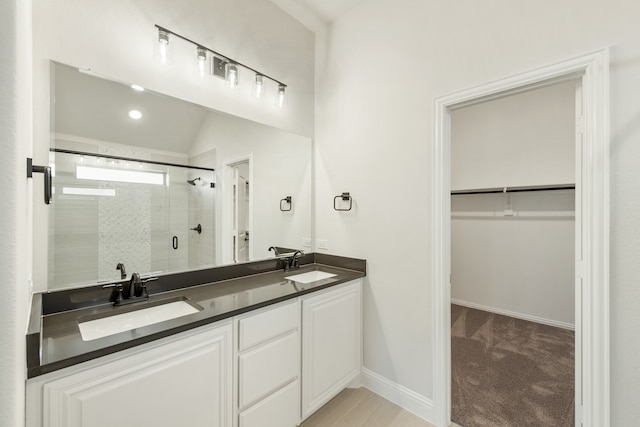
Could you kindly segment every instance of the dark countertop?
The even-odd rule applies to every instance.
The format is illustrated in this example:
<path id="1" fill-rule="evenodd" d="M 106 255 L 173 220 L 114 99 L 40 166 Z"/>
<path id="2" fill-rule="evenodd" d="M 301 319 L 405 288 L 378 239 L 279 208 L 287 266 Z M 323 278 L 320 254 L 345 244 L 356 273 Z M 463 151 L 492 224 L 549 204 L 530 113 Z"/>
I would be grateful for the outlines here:
<path id="1" fill-rule="evenodd" d="M 152 341 L 253 310 L 353 280 L 365 276 L 365 268 L 356 270 L 341 268 L 345 263 L 333 263 L 341 266 L 320 263 L 316 261 L 286 273 L 281 269 L 198 285 L 187 285 L 183 288 L 152 294 L 150 300 L 118 307 L 103 303 L 95 306 L 41 315 L 40 331 L 27 335 L 27 354 L 28 378 L 30 378 Z M 164 302 L 184 298 L 204 308 L 199 312 L 147 326 L 89 341 L 83 341 L 78 325 L 79 320 L 127 312 Z M 306 284 L 284 279 L 288 277 L 314 270 L 336 274 L 336 276 Z M 41 302 L 34 299 L 34 311 L 41 310 Z M 341 258 L 332 256 L 321 260 L 326 261 Z"/>

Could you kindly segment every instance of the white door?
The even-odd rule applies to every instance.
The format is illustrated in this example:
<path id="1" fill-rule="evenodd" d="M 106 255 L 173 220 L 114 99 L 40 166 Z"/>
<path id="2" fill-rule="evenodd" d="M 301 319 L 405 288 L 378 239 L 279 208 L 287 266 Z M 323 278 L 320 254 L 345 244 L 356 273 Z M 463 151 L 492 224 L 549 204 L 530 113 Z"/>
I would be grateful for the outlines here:
<path id="1" fill-rule="evenodd" d="M 248 200 L 249 196 L 247 179 L 241 175 L 239 167 L 234 167 L 233 190 L 233 230 L 234 262 L 244 262 L 249 260 L 248 253 L 249 236 L 248 227 Z"/>
<path id="2" fill-rule="evenodd" d="M 223 163 L 222 201 L 219 205 L 220 227 L 222 237 L 220 241 L 220 262 L 224 264 L 244 262 L 252 259 L 252 248 L 249 240 L 252 235 L 252 196 L 250 190 L 253 178 L 253 157 L 251 153 L 228 160 Z"/>
<path id="3" fill-rule="evenodd" d="M 304 299 L 302 303 L 302 416 L 304 420 L 342 390 L 360 374 L 361 365 L 361 281 L 357 280 L 343 287 Z"/>

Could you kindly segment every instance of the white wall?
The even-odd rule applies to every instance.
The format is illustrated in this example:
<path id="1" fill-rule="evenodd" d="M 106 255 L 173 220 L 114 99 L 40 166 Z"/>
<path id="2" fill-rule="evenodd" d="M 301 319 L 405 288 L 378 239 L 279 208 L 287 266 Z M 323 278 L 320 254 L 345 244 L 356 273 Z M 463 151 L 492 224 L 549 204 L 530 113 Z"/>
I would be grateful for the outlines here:
<path id="1" fill-rule="evenodd" d="M 640 7 L 636 0 L 540 2 L 471 1 L 373 0 L 362 2 L 332 25 L 318 82 L 316 129 L 316 192 L 316 237 L 328 239 L 331 252 L 366 258 L 369 266 L 364 289 L 364 367 L 428 399 L 433 398 L 433 355 L 432 294 L 430 255 L 430 151 L 433 140 L 433 98 L 563 60 L 628 40 L 640 40 L 640 28 L 637 24 Z M 640 386 L 637 339 L 627 339 L 638 326 L 637 303 L 640 295 L 638 263 L 640 248 L 638 208 L 639 199 L 638 143 L 632 144 L 638 115 L 637 97 L 628 105 L 627 83 L 614 73 L 613 85 L 621 84 L 612 102 L 624 118 L 614 122 L 613 134 L 623 131 L 624 143 L 613 154 L 614 185 L 624 183 L 624 188 L 613 188 L 612 283 L 613 343 L 612 426 L 633 425 L 640 416 L 640 409 L 632 400 Z M 351 191 L 357 202 L 357 210 L 348 215 L 333 212 L 331 198 L 342 191 Z M 627 70 L 636 70 L 640 56 L 634 55 L 617 63 L 626 80 L 639 81 L 640 73 L 630 74 Z"/>
<path id="2" fill-rule="evenodd" d="M 0 312 L 3 316 L 0 333 L 0 425 L 18 427 L 24 425 L 24 374 L 26 367 L 25 336 L 29 289 L 30 252 L 29 207 L 32 184 L 30 180 L 26 179 L 25 168 L 26 159 L 31 153 L 31 49 L 31 0 L 8 0 L 0 3 L 0 39 L 4 40 L 0 47 L 0 134 L 0 196 L 2 203 L 0 214 L 0 268 L 3 278 L 0 282 Z M 38 177 L 42 183 L 42 175 Z"/>
<path id="3" fill-rule="evenodd" d="M 502 194 L 458 195 L 452 197 L 451 238 L 451 298 L 454 303 L 555 326 L 574 328 L 574 270 L 575 220 L 574 213 L 575 199 L 573 190 L 557 190 Z M 511 199 L 512 215 L 505 215 L 507 197 Z"/>
<path id="4" fill-rule="evenodd" d="M 456 109 L 451 114 L 451 190 L 565 184 L 575 183 L 575 82 L 572 81 L 522 92 Z"/>
<path id="5" fill-rule="evenodd" d="M 640 167 L 640 55 L 640 45 L 637 41 L 630 45 L 615 46 L 611 53 L 611 216 L 611 302 L 610 306 L 611 322 L 611 400 L 612 426 L 623 426 L 636 424 L 640 418 L 640 407 L 637 401 L 637 393 L 640 388 L 640 363 L 637 358 L 640 353 L 640 341 L 637 336 L 640 328 Z"/>
<path id="6" fill-rule="evenodd" d="M 136 82 L 149 89 L 309 137 L 313 134 L 314 60 L 314 34 L 267 0 L 188 0 L 179 2 L 168 0 L 137 0 L 122 2 L 100 0 L 80 2 L 69 0 L 43 0 L 35 3 L 33 12 L 34 40 L 34 120 L 35 160 L 45 162 L 49 145 L 49 61 L 53 60 L 75 66 L 91 69 L 95 72 L 121 81 Z M 288 85 L 286 106 L 281 110 L 272 102 L 257 102 L 250 92 L 253 86 L 253 74 L 240 69 L 240 87 L 230 91 L 220 79 L 200 79 L 193 74 L 194 47 L 184 42 L 175 42 L 173 50 L 173 64 L 164 67 L 152 58 L 157 34 L 154 24 L 163 26 L 279 79 Z M 40 219 L 46 215 L 46 206 L 37 203 L 34 207 L 34 234 L 46 236 L 48 225 Z M 36 290 L 46 290 L 46 275 L 35 272 Z M 36 259 L 46 259 L 46 244 L 45 249 L 35 254 Z M 275 88 L 267 86 L 273 102 Z"/>

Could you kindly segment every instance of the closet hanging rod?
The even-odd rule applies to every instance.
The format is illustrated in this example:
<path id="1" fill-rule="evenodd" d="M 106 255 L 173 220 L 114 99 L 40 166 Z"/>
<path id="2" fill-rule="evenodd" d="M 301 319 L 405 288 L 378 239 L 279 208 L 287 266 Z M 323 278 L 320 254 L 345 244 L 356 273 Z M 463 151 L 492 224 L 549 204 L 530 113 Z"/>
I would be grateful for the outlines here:
<path id="1" fill-rule="evenodd" d="M 482 194 L 492 194 L 505 193 L 526 192 L 547 191 L 564 190 L 575 190 L 575 184 L 567 184 L 565 185 L 537 186 L 519 187 L 509 187 L 485 189 L 465 190 L 455 190 L 451 191 L 451 195 L 459 195 Z"/>

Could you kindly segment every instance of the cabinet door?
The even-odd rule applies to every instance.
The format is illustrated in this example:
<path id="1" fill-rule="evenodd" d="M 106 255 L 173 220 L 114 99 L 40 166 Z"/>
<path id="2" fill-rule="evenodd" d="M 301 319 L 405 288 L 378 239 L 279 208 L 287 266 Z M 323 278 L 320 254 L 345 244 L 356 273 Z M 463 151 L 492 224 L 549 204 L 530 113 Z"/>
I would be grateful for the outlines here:
<path id="1" fill-rule="evenodd" d="M 226 427 L 231 425 L 231 348 L 232 326 L 229 324 L 154 348 L 96 367 L 80 371 L 44 384 L 43 397 L 44 427 L 173 427 L 177 426 L 202 427 Z"/>
<path id="2" fill-rule="evenodd" d="M 303 300 L 302 334 L 302 364 L 302 398 L 303 418 L 307 417 L 327 402 L 350 383 L 359 376 L 361 365 L 361 314 L 360 279 L 346 286 Z"/>

